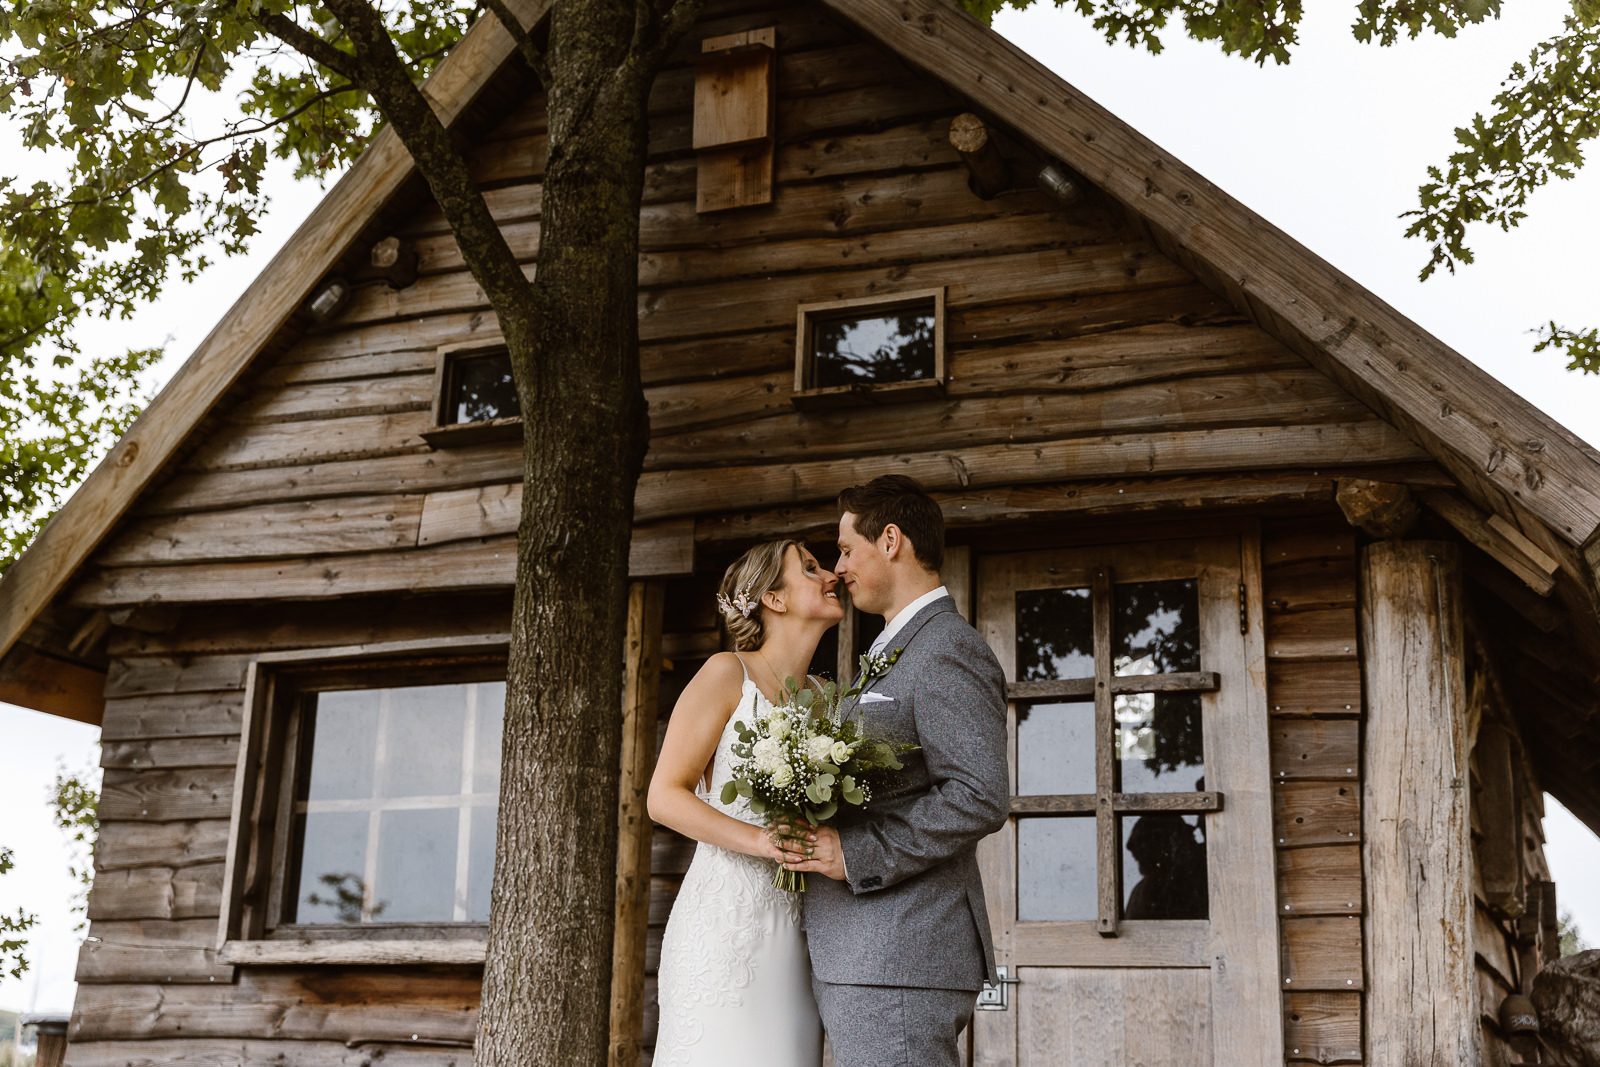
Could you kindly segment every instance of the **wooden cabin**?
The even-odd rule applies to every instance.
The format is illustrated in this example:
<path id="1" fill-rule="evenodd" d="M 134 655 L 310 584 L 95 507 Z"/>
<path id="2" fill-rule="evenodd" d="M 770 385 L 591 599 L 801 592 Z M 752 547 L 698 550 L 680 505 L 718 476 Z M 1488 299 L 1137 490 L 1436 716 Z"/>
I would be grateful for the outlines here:
<path id="1" fill-rule="evenodd" d="M 1600 454 L 946 0 L 715 0 L 656 85 L 640 254 L 642 361 L 653 433 L 634 529 L 624 780 L 615 1064 L 650 1055 L 658 939 L 691 847 L 640 820 L 653 736 L 698 663 L 722 646 L 711 593 L 726 562 L 760 539 L 806 535 L 827 559 L 838 489 L 888 471 L 914 474 L 938 497 L 949 523 L 945 580 L 1009 672 L 1015 818 L 983 847 L 1003 987 L 985 994 L 969 1034 L 972 1065 L 1500 1064 L 1538 1061 L 1519 994 L 1559 948 L 1539 820 L 1546 791 L 1600 831 Z M 467 1065 L 476 1026 L 499 773 L 498 734 L 522 466 L 495 320 L 404 152 L 385 130 L 0 583 L 0 699 L 102 726 L 104 776 L 96 870 L 66 1062 L 74 1067 L 147 1064 Z M 542 98 L 494 20 L 476 25 L 428 83 L 520 257 L 536 255 L 545 121 Z M 872 629 L 852 613 L 820 658 L 846 669 Z M 530 25 L 549 0 L 519 0 Z"/>

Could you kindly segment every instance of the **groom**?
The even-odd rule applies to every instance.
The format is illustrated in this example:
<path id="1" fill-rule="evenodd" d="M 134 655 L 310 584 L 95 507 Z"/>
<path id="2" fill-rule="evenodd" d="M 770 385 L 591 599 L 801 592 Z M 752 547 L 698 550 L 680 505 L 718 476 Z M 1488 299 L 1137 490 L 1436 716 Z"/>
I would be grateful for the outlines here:
<path id="1" fill-rule="evenodd" d="M 995 978 L 989 925 L 976 856 L 977 842 L 1005 824 L 1009 802 L 1004 677 L 994 654 L 961 615 L 939 579 L 945 535 L 941 510 L 914 479 L 893 474 L 841 492 L 838 574 L 858 611 L 883 615 L 886 627 L 871 649 L 873 668 L 857 680 L 864 692 L 856 699 L 871 735 L 916 743 L 894 785 L 871 798 L 866 807 L 789 845 L 789 869 L 823 874 L 804 896 L 804 920 L 813 967 L 813 991 L 839 1067 L 957 1067 L 957 1039 L 973 1014 L 977 990 Z"/>

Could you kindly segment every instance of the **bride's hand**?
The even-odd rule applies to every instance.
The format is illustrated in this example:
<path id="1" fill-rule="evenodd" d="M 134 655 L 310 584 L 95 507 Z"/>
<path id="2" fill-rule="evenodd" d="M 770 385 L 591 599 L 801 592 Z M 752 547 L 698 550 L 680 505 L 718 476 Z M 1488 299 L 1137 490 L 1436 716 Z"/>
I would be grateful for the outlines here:
<path id="1" fill-rule="evenodd" d="M 798 835 L 810 828 L 803 826 L 796 826 L 785 821 L 780 820 L 760 830 L 756 855 L 782 865 L 790 853 L 784 849 L 786 841 L 793 844 L 799 841 Z"/>

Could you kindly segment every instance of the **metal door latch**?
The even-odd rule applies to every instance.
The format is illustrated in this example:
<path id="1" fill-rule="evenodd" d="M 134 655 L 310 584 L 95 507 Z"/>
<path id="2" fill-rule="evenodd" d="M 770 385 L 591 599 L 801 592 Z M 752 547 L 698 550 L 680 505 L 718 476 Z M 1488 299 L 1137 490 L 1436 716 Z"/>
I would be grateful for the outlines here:
<path id="1" fill-rule="evenodd" d="M 1008 985 L 1020 984 L 1020 979 L 1009 976 L 1009 966 L 999 964 L 996 968 L 998 979 L 997 984 L 992 985 L 987 983 L 979 993 L 976 1004 L 976 1010 L 1004 1011 L 1009 1009 Z"/>

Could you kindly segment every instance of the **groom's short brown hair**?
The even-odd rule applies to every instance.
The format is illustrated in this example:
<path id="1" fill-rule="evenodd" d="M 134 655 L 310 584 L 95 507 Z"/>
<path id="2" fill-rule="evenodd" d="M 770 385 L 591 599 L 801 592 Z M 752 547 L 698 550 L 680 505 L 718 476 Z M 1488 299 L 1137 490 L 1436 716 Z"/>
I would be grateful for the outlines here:
<path id="1" fill-rule="evenodd" d="M 937 572 L 942 565 L 944 549 L 944 522 L 941 509 L 916 480 L 906 475 L 886 475 L 841 491 L 838 500 L 840 510 L 855 515 L 854 527 L 858 534 L 870 541 L 877 541 L 887 525 L 894 524 L 910 540 L 915 558 L 928 570 Z"/>

